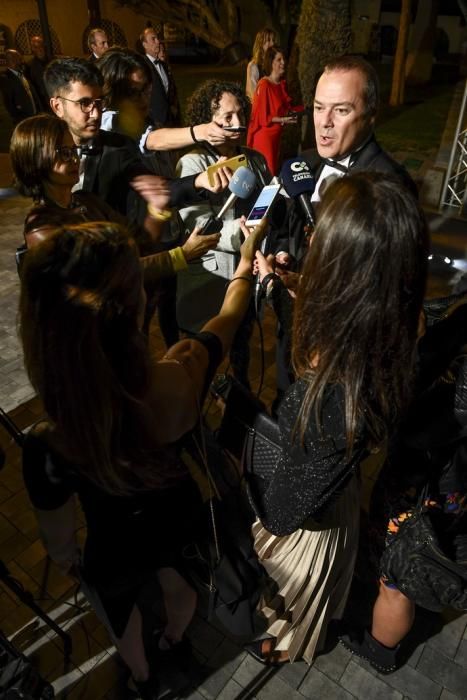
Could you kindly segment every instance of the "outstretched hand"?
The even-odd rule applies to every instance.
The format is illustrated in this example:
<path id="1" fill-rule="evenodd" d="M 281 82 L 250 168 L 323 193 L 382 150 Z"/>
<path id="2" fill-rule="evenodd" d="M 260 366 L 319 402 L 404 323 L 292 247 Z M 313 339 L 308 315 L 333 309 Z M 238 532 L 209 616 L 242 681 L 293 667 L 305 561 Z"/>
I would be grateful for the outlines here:
<path id="1" fill-rule="evenodd" d="M 131 187 L 147 202 L 152 204 L 155 208 L 162 211 L 168 208 L 170 201 L 170 192 L 169 185 L 167 180 L 159 176 L 148 174 L 146 175 L 140 175 L 133 178 L 130 183 Z"/>
<path id="2" fill-rule="evenodd" d="M 261 219 L 258 225 L 253 228 L 248 228 L 245 223 L 245 217 L 241 217 L 240 222 L 240 227 L 245 236 L 245 239 L 240 248 L 241 258 L 252 266 L 255 259 L 255 255 L 267 233 L 268 221 L 266 218 Z"/>
<path id="3" fill-rule="evenodd" d="M 260 283 L 266 275 L 274 272 L 274 255 L 268 255 L 266 258 L 261 251 L 257 249 L 256 254 L 256 258 L 254 263 L 253 272 L 258 275 Z"/>
<path id="4" fill-rule="evenodd" d="M 220 233 L 218 233 L 207 235 L 202 235 L 198 232 L 202 229 L 199 227 L 195 227 L 183 245 L 182 248 L 186 260 L 189 261 L 200 257 L 210 250 L 216 247 L 220 239 Z"/>
<path id="5" fill-rule="evenodd" d="M 196 189 L 204 189 L 216 194 L 217 194 L 225 190 L 228 186 L 233 174 L 231 170 L 227 167 L 221 167 L 213 173 L 212 177 L 213 179 L 213 184 L 211 184 L 208 175 L 207 170 L 200 173 L 195 179 L 194 184 Z M 217 162 L 220 163 L 227 160 L 226 156 L 221 156 Z"/>

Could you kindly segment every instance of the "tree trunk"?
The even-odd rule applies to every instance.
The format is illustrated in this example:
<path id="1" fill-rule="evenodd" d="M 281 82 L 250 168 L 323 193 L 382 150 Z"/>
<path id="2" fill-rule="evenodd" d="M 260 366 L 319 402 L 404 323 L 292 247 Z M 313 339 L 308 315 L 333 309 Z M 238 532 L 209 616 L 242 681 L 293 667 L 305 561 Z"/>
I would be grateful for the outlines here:
<path id="1" fill-rule="evenodd" d="M 405 73 L 407 81 L 416 84 L 425 84 L 431 79 L 433 60 L 433 54 L 436 35 L 436 23 L 439 3 L 438 0 L 425 0 L 423 3 L 419 2 L 410 43 L 411 44 L 406 63 Z"/>
<path id="2" fill-rule="evenodd" d="M 299 49 L 298 64 L 298 74 L 303 102 L 307 106 L 311 107 L 313 99 L 316 80 L 327 61 L 333 58 L 347 53 L 351 46 L 350 0 L 303 0 L 299 21 L 296 40 Z M 312 119 L 305 117 L 302 132 L 302 142 L 307 146 L 313 143 Z"/>
<path id="3" fill-rule="evenodd" d="M 303 0 L 297 35 L 297 40 L 300 50 L 298 70 L 302 95 L 305 103 L 308 107 L 312 102 L 316 77 L 330 58 L 344 54 L 350 49 L 351 43 L 350 16 L 350 0 Z"/>
<path id="4" fill-rule="evenodd" d="M 400 16 L 398 40 L 395 54 L 391 93 L 389 103 L 392 106 L 398 106 L 404 103 L 405 75 L 405 59 L 411 15 L 411 0 L 402 0 L 402 4 Z"/>
<path id="5" fill-rule="evenodd" d="M 230 0 L 223 0 L 227 17 L 227 27 L 228 33 L 232 38 L 232 42 L 234 39 L 238 34 L 238 22 L 237 7 L 235 3 Z"/>

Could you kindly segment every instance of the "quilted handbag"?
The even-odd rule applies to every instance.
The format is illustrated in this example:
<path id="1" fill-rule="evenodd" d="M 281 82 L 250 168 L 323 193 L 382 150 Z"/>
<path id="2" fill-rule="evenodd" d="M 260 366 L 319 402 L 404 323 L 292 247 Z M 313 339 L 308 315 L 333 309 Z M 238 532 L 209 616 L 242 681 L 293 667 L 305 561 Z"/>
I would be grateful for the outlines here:
<path id="1" fill-rule="evenodd" d="M 382 554 L 381 570 L 384 575 L 389 577 L 400 591 L 416 604 L 431 611 L 438 612 L 448 606 L 467 611 L 467 562 L 457 562 L 448 557 L 441 546 L 432 521 L 433 509 L 424 505 L 426 497 L 423 493 L 412 516 L 402 523 L 397 534 Z"/>
<path id="2" fill-rule="evenodd" d="M 264 404 L 233 377 L 229 375 L 219 375 L 215 380 L 212 390 L 215 396 L 223 399 L 225 406 L 222 422 L 218 431 L 217 439 L 222 448 L 227 450 L 242 462 L 247 491 L 251 505 L 257 516 L 261 518 L 262 512 L 262 497 L 270 482 L 281 454 L 280 432 L 278 423 L 267 412 Z"/>

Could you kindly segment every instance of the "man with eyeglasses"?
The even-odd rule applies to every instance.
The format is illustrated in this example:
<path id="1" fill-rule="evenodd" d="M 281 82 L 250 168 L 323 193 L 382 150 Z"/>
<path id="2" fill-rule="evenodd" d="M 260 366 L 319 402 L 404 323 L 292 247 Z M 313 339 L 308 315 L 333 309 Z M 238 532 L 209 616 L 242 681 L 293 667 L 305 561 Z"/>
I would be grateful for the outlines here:
<path id="1" fill-rule="evenodd" d="M 85 59 L 73 58 L 65 58 L 52 61 L 47 68 L 44 76 L 52 110 L 59 118 L 65 120 L 80 154 L 80 179 L 75 189 L 82 189 L 98 195 L 132 222 L 134 221 L 134 196 L 128 192 L 130 187 L 137 191 L 148 203 L 158 209 L 164 209 L 170 193 L 170 206 L 181 206 L 197 198 L 195 178 L 185 178 L 172 181 L 168 185 L 166 181 L 150 172 L 143 163 L 134 142 L 123 134 L 101 130 L 101 118 L 106 106 L 106 100 L 103 94 L 103 78 L 97 67 Z"/>

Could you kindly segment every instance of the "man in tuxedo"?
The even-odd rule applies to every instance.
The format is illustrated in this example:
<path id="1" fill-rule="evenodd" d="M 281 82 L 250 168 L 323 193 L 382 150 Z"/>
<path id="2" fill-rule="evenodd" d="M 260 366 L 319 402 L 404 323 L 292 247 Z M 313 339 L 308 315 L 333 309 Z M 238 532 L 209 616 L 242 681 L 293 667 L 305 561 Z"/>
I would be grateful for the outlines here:
<path id="1" fill-rule="evenodd" d="M 85 59 L 75 58 L 65 58 L 52 61 L 45 70 L 45 81 L 50 100 L 51 109 L 58 117 L 65 120 L 75 143 L 80 149 L 80 178 L 75 188 L 94 193 L 103 199 L 111 206 L 131 220 L 134 207 L 134 193 L 132 188 L 144 186 L 143 198 L 157 208 L 161 190 L 166 191 L 166 184 L 163 179 L 150 173 L 143 163 L 132 140 L 122 134 L 106 132 L 100 129 L 102 111 L 106 104 L 103 94 L 103 78 L 95 64 Z"/>
<path id="2" fill-rule="evenodd" d="M 417 197 L 417 187 L 403 166 L 392 159 L 377 142 L 374 133 L 374 125 L 379 103 L 379 82 L 374 68 L 363 58 L 355 56 L 342 56 L 328 62 L 319 79 L 315 91 L 313 108 L 316 149 L 304 150 L 299 156 L 309 163 L 315 177 L 315 188 L 308 193 L 312 209 L 317 206 L 327 185 L 336 178 L 360 171 L 377 171 L 390 174 L 397 178 L 403 187 L 408 189 Z M 299 268 L 308 245 L 307 230 L 307 218 L 299 200 L 291 200 L 287 225 L 273 247 L 276 251 L 276 272 L 282 276 L 282 281 L 286 286 L 293 285 L 298 279 L 298 275 L 282 274 L 290 270 Z M 290 365 L 290 328 L 287 324 L 279 329 L 276 354 L 278 394 L 276 405 L 294 378 Z"/>
<path id="3" fill-rule="evenodd" d="M 95 62 L 104 55 L 104 53 L 108 50 L 109 46 L 108 38 L 105 31 L 100 28 L 94 28 L 89 32 L 87 41 L 89 50 L 91 52 L 88 60 L 94 63 Z"/>
<path id="4" fill-rule="evenodd" d="M 134 223 L 138 219 L 135 191 L 149 204 L 153 204 L 157 210 L 161 191 L 166 192 L 167 181 L 151 172 L 143 163 L 136 143 L 124 134 L 100 130 L 102 113 L 107 103 L 103 95 L 103 77 L 95 64 L 85 59 L 75 58 L 63 58 L 52 61 L 47 67 L 44 77 L 52 111 L 60 118 L 65 120 L 75 143 L 80 152 L 80 178 L 75 188 L 96 194 Z M 170 207 L 184 206 L 203 195 L 208 178 L 203 174 L 168 181 L 170 193 Z"/>
<path id="5" fill-rule="evenodd" d="M 33 58 L 28 62 L 26 70 L 26 75 L 29 81 L 34 87 L 38 95 L 40 102 L 40 107 L 41 111 L 50 111 L 49 101 L 44 82 L 43 75 L 48 62 L 45 49 L 44 41 L 42 36 L 36 35 L 31 38 L 30 43 Z"/>
<path id="6" fill-rule="evenodd" d="M 5 54 L 7 69 L 3 78 L 2 90 L 4 98 L 5 106 L 15 125 L 24 119 L 33 115 L 40 111 L 40 99 L 34 87 L 25 75 L 25 68 L 22 55 L 16 50 L 8 49 Z"/>
<path id="7" fill-rule="evenodd" d="M 404 167 L 391 158 L 381 147 L 375 139 L 374 124 L 379 105 L 379 82 L 374 68 L 363 58 L 355 56 L 342 56 L 328 62 L 316 86 L 313 108 L 316 148 L 302 151 L 300 156 L 309 162 L 315 176 L 315 188 L 309 195 L 312 206 L 318 204 L 327 183 L 339 177 L 359 171 L 377 171 L 392 174 L 417 197 L 417 187 Z M 304 213 L 298 202 L 294 202 L 289 220 L 289 238 L 294 238 L 294 247 L 300 256 L 300 248 L 303 243 L 303 228 L 306 223 Z"/>
<path id="8" fill-rule="evenodd" d="M 178 126 L 176 115 L 172 113 L 171 106 L 171 95 L 175 93 L 173 79 L 166 64 L 159 59 L 160 43 L 160 39 L 156 32 L 153 28 L 148 27 L 141 33 L 140 38 L 145 54 L 145 59 L 151 69 L 152 87 L 151 97 L 149 111 L 151 119 L 155 124 L 165 126 Z"/>

